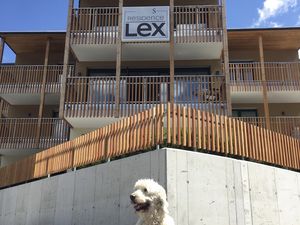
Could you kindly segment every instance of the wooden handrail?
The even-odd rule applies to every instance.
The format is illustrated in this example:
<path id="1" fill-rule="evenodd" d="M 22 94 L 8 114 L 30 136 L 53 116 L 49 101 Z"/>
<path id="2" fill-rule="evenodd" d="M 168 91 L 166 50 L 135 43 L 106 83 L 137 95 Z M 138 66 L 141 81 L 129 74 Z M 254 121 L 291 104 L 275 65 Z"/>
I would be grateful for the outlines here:
<path id="1" fill-rule="evenodd" d="M 0 93 L 40 93 L 41 91 L 43 77 L 43 73 L 45 66 L 41 65 L 0 65 Z M 60 88 L 60 76 L 62 73 L 63 66 L 59 65 L 48 65 L 47 68 L 46 87 L 45 91 L 48 93 L 55 93 L 59 92 Z M 74 70 L 73 66 L 69 66 L 69 73 L 73 74 Z"/>
<path id="2" fill-rule="evenodd" d="M 116 77 L 100 77 L 72 77 L 67 79 L 67 91 L 65 103 L 65 113 L 66 117 L 113 117 L 115 108 L 115 97 Z M 175 103 L 200 109 L 219 114 L 226 114 L 225 76 L 201 75 L 176 75 L 174 78 L 174 99 Z M 158 104 L 166 104 L 170 99 L 170 76 L 146 76 L 142 77 L 134 76 L 122 76 L 120 80 L 120 117 L 128 116 L 151 108 Z"/>
<path id="3" fill-rule="evenodd" d="M 296 170 L 300 170 L 300 142 L 298 139 L 241 121 L 233 118 L 218 115 L 188 107 L 183 107 L 179 105 L 172 105 L 168 103 L 166 106 L 160 105 L 153 108 L 120 120 L 114 123 L 77 138 L 31 156 L 6 167 L 0 169 L 0 187 L 4 187 L 26 181 L 43 177 L 47 175 L 64 171 L 75 167 L 82 166 L 129 154 L 154 148 L 158 145 L 164 146 L 164 145 L 180 147 L 187 149 L 200 150 L 204 150 L 208 152 L 248 159 Z"/>
<path id="4" fill-rule="evenodd" d="M 280 117 L 270 117 L 270 129 L 273 131 L 287 135 L 295 138 L 300 139 L 300 117 L 294 116 L 282 116 Z M 266 128 L 266 118 L 264 117 L 238 117 L 234 118 L 237 119 L 259 127 Z"/>
<path id="5" fill-rule="evenodd" d="M 36 138 L 37 137 L 38 119 L 36 118 L 2 118 L 0 121 L 0 149 L 26 149 L 35 148 L 44 149 L 59 144 L 68 140 L 69 136 L 69 128 L 68 124 L 64 121 L 59 119 L 53 118 L 43 118 L 41 124 L 41 133 L 38 141 Z"/>
<path id="6" fill-rule="evenodd" d="M 175 27 L 174 30 L 175 42 L 179 43 L 208 42 L 222 42 L 222 31 L 223 27 L 222 20 L 222 7 L 217 5 L 195 5 L 193 6 L 174 6 Z M 77 45 L 82 44 L 93 44 L 97 45 L 102 44 L 116 44 L 118 36 L 118 17 L 119 15 L 117 7 L 96 7 L 94 8 L 83 8 L 73 9 L 71 29 L 71 44 Z"/>
<path id="7" fill-rule="evenodd" d="M 265 68 L 267 87 L 268 91 L 279 91 L 290 90 L 288 91 L 300 90 L 300 62 L 267 62 L 264 64 Z M 240 91 L 260 91 L 262 87 L 262 82 L 261 65 L 257 62 L 252 63 L 230 63 L 230 73 L 231 85 L 233 90 Z"/>

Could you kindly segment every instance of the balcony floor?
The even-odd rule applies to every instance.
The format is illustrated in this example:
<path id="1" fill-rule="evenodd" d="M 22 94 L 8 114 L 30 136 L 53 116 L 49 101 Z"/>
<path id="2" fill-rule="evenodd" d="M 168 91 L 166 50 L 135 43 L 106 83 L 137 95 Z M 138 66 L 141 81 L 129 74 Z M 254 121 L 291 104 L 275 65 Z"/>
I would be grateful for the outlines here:
<path id="1" fill-rule="evenodd" d="M 127 43 L 123 45 L 122 59 L 126 61 L 168 60 L 169 60 L 169 43 Z M 221 55 L 222 49 L 222 42 L 195 43 L 175 44 L 175 60 L 208 60 L 219 59 Z M 117 46 L 113 44 L 109 45 L 75 45 L 71 45 L 72 49 L 79 61 L 115 61 L 117 52 Z"/>
<path id="2" fill-rule="evenodd" d="M 300 103 L 300 91 L 270 91 L 266 94 L 268 95 L 268 102 L 271 103 Z M 263 95 L 262 91 L 231 91 L 231 95 L 232 103 L 263 103 Z"/>
<path id="3" fill-rule="evenodd" d="M 40 103 L 40 94 L 38 93 L 34 94 L 18 93 L 11 93 L 7 94 L 0 94 L 0 97 L 4 99 L 7 102 L 12 105 L 39 105 Z M 45 104 L 48 105 L 52 105 L 59 104 L 59 100 L 60 96 L 59 94 L 46 94 L 45 99 Z"/>

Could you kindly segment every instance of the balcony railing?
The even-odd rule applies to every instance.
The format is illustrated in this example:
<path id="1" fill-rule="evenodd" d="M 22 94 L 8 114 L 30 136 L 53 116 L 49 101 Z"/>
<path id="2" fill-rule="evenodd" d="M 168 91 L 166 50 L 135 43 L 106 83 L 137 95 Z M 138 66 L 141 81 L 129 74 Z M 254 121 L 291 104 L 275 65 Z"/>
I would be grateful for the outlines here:
<path id="1" fill-rule="evenodd" d="M 67 79 L 67 91 L 65 103 L 65 115 L 68 117 L 113 117 L 116 109 L 116 77 L 73 77 Z M 174 102 L 178 104 L 200 109 L 219 114 L 226 114 L 225 76 L 211 76 L 197 75 L 199 76 L 184 75 L 178 76 L 176 75 L 174 81 Z M 127 76 L 120 79 L 120 116 L 127 116 L 150 108 L 158 104 L 166 104 L 170 99 L 171 88 L 169 76 L 151 76 L 139 77 Z"/>
<path id="2" fill-rule="evenodd" d="M 287 135 L 295 138 L 300 139 L 300 117 L 270 117 L 270 129 L 273 131 Z M 264 128 L 267 128 L 266 122 L 266 118 L 264 117 L 242 117 L 238 118 L 235 118 L 241 120 L 250 124 Z"/>
<path id="3" fill-rule="evenodd" d="M 287 63 L 285 62 L 268 62 L 264 64 L 265 66 L 265 72 L 267 88 L 268 91 L 300 91 L 300 63 L 296 62 Z M 262 91 L 262 78 L 261 63 L 230 63 L 230 74 L 232 90 L 235 91 Z"/>
<path id="4" fill-rule="evenodd" d="M 9 93 L 40 93 L 42 88 L 43 78 L 43 74 L 45 66 L 41 65 L 0 65 L 0 93 L 6 94 Z M 58 93 L 60 90 L 60 76 L 63 71 L 63 66 L 59 65 L 52 65 L 47 67 L 46 84 L 45 89 L 46 93 Z M 69 74 L 73 73 L 73 66 L 69 66 Z"/>
<path id="5" fill-rule="evenodd" d="M 174 7 L 174 19 L 175 25 L 174 30 L 175 42 L 179 43 L 218 42 L 222 42 L 222 31 L 223 27 L 222 20 L 222 6 L 202 6 L 178 6 Z M 118 36 L 118 23 L 119 9 L 116 7 L 104 8 L 85 8 L 73 9 L 72 15 L 71 34 L 71 44 L 91 44 L 95 45 L 106 44 L 116 44 Z"/>
<path id="6" fill-rule="evenodd" d="M 41 124 L 41 131 L 39 136 L 38 133 L 38 118 L 6 118 L 4 119 L 0 119 L 0 149 L 32 149 L 36 148 L 41 149 L 48 148 L 55 145 L 62 143 L 68 140 L 69 136 L 69 125 L 64 121 L 59 119 L 51 118 L 43 118 Z"/>

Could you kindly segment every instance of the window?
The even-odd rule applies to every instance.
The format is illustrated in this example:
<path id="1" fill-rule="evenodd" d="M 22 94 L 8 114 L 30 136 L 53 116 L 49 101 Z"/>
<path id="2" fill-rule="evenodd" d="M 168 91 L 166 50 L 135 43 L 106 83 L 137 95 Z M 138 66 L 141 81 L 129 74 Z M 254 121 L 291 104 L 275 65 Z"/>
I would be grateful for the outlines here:
<path id="1" fill-rule="evenodd" d="M 256 109 L 233 109 L 232 114 L 233 117 L 257 117 L 258 115 L 258 114 Z"/>

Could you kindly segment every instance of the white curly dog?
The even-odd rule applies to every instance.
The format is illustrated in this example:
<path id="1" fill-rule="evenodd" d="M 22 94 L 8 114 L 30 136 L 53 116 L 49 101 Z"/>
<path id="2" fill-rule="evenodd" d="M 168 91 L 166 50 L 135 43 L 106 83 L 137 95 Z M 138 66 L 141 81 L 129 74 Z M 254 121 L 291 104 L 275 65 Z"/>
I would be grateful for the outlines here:
<path id="1" fill-rule="evenodd" d="M 142 179 L 137 181 L 134 187 L 134 192 L 130 196 L 131 201 L 134 206 L 134 208 L 139 217 L 139 219 L 136 225 L 175 225 L 173 219 L 169 215 L 168 208 L 168 204 L 166 194 L 166 192 L 164 188 L 154 181 L 150 179 Z"/>

